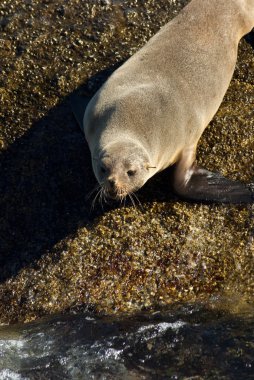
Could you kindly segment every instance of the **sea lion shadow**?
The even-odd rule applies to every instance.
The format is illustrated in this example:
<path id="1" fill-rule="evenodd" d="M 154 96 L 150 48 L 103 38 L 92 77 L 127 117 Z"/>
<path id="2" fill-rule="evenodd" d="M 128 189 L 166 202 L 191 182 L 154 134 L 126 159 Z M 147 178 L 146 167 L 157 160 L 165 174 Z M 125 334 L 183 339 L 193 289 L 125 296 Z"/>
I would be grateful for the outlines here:
<path id="1" fill-rule="evenodd" d="M 254 27 L 251 32 L 250 32 L 246 35 L 244 37 L 245 41 L 251 45 L 254 50 Z"/>
<path id="2" fill-rule="evenodd" d="M 64 248 L 54 248 L 57 243 L 64 245 L 64 238 L 73 234 L 82 226 L 91 227 L 97 217 L 108 211 L 121 206 L 118 202 L 111 202 L 101 205 L 98 200 L 95 204 L 94 210 L 91 206 L 96 193 L 91 191 L 98 185 L 92 170 L 90 152 L 82 132 L 78 126 L 70 108 L 70 94 L 61 103 L 50 110 L 47 115 L 35 123 L 22 137 L 18 139 L 9 147 L 0 153 L 0 166 L 1 170 L 0 187 L 0 261 L 1 265 L 0 282 L 17 275 L 21 269 L 28 266 L 36 268 L 38 259 L 48 251 L 56 253 Z M 92 96 L 114 70 L 115 66 L 97 73 L 73 92 L 84 93 L 88 96 Z M 164 200 L 165 194 L 161 188 L 156 185 L 157 176 L 151 187 L 151 180 L 140 192 L 140 201 Z"/>
<path id="3" fill-rule="evenodd" d="M 1 172 L 0 185 L 0 261 L 1 267 L 0 282 L 3 282 L 19 273 L 21 269 L 28 266 L 36 268 L 38 260 L 41 256 L 49 251 L 54 253 L 57 261 L 58 253 L 63 250 L 65 243 L 64 239 L 76 233 L 77 229 L 83 227 L 92 228 L 93 224 L 97 217 L 108 211 L 121 206 L 116 202 L 101 205 L 98 200 L 95 204 L 94 210 L 91 205 L 96 193 L 92 190 L 98 185 L 92 170 L 90 152 L 83 133 L 79 128 L 71 111 L 69 94 L 61 103 L 50 110 L 46 116 L 36 122 L 25 134 L 6 149 L 0 153 L 0 168 Z M 90 96 L 99 88 L 115 68 L 115 66 L 97 73 L 74 92 L 85 93 Z M 141 190 L 141 202 L 147 200 L 147 191 Z"/>

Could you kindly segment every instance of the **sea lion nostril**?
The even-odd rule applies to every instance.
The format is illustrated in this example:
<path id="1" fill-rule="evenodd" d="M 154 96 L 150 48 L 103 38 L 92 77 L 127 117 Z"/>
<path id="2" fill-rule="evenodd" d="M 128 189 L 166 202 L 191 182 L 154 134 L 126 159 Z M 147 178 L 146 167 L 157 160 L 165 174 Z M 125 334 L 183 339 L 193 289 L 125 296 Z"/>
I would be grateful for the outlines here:
<path id="1" fill-rule="evenodd" d="M 113 179 L 109 179 L 108 182 L 111 188 L 114 188 L 115 186 L 115 180 Z"/>

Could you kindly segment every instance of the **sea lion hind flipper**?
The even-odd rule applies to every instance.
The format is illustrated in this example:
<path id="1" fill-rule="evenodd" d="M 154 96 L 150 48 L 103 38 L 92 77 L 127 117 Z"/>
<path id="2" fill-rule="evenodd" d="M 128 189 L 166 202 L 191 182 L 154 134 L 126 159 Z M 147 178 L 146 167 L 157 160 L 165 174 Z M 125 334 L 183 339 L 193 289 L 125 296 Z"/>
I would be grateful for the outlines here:
<path id="1" fill-rule="evenodd" d="M 187 200 L 200 201 L 211 203 L 220 203 L 243 204 L 249 204 L 254 203 L 254 192 L 241 182 L 228 179 L 224 177 L 219 173 L 211 172 L 207 170 L 195 167 L 190 170 L 189 178 L 183 185 L 174 190 L 181 197 Z"/>
<path id="2" fill-rule="evenodd" d="M 83 119 L 86 108 L 91 98 L 92 97 L 80 95 L 76 93 L 71 94 L 69 99 L 71 107 L 71 108 L 76 120 L 78 123 L 81 129 L 82 131 L 83 129 Z"/>

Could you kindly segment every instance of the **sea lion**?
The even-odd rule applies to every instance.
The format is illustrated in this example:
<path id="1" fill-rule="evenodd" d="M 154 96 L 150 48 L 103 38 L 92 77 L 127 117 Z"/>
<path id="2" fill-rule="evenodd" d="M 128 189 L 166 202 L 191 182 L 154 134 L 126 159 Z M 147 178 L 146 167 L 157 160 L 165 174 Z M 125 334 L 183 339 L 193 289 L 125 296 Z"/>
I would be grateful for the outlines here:
<path id="1" fill-rule="evenodd" d="M 152 175 L 174 164 L 173 188 L 181 196 L 188 199 L 221 202 L 253 202 L 253 197 L 250 191 L 245 185 L 225 178 L 221 175 L 197 167 L 195 161 L 197 144 L 204 130 L 218 110 L 232 77 L 237 59 L 237 50 L 240 39 L 254 27 L 254 0 L 192 0 L 174 19 L 167 24 L 142 48 L 113 73 L 88 104 L 83 119 L 83 128 L 91 153 L 94 173 L 106 197 L 121 199 L 139 189 Z M 77 105 L 73 100 L 74 113 L 78 114 Z"/>

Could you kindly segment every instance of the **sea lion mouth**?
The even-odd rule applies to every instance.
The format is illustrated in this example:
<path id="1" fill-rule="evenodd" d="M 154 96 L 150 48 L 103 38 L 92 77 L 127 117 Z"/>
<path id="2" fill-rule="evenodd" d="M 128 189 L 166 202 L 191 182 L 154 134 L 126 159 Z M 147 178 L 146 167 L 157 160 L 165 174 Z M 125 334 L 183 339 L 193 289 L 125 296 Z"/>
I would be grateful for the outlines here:
<path id="1" fill-rule="evenodd" d="M 117 192 L 115 191 L 107 191 L 106 196 L 107 194 L 107 198 L 114 199 L 118 199 L 118 197 L 119 197 Z"/>
<path id="2" fill-rule="evenodd" d="M 105 183 L 100 183 L 92 192 L 92 193 L 96 191 L 96 193 L 92 202 L 92 206 L 90 207 L 94 208 L 97 200 L 102 206 L 103 202 L 108 203 L 107 200 L 118 201 L 120 201 L 120 203 L 125 205 L 125 200 L 129 199 L 134 207 L 138 206 L 136 205 L 141 205 L 141 203 L 136 194 L 134 189 L 130 191 L 117 188 L 110 189 L 107 187 Z"/>
<path id="3" fill-rule="evenodd" d="M 106 198 L 108 198 L 122 201 L 128 194 L 128 192 L 126 188 L 124 188 L 116 183 L 115 181 L 111 180 L 107 180 L 103 185 L 104 190 L 104 194 Z"/>
<path id="4" fill-rule="evenodd" d="M 111 190 L 108 190 L 107 193 L 107 197 L 111 199 L 118 200 L 122 200 L 129 194 L 125 191 Z"/>

